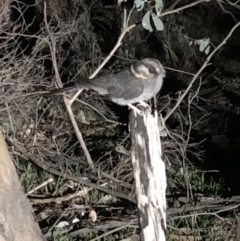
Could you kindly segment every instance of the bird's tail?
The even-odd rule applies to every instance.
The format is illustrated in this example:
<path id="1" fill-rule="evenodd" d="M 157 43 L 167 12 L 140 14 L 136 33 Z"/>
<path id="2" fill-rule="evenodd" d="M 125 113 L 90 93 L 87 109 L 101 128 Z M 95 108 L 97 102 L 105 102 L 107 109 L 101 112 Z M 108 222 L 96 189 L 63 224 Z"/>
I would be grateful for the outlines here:
<path id="1" fill-rule="evenodd" d="M 102 88 L 102 85 L 101 78 L 98 78 L 90 79 L 80 76 L 82 77 L 78 77 L 77 81 L 76 79 L 76 83 L 74 86 L 66 87 L 49 91 L 46 95 L 50 96 L 51 95 L 63 94 L 67 92 L 67 91 L 76 90 L 81 88 L 86 89 L 91 89 L 96 91 L 100 93 L 101 94 L 107 94 L 107 92 L 103 86 Z"/>
<path id="2" fill-rule="evenodd" d="M 49 92 L 45 93 L 46 96 L 50 96 L 54 95 L 63 94 L 69 91 L 78 89 L 78 87 L 76 86 L 72 86 L 68 87 L 65 87 L 57 89 L 51 90 Z"/>
<path id="3" fill-rule="evenodd" d="M 51 90 L 47 93 L 45 94 L 48 95 L 54 95 L 63 94 L 69 91 L 76 90 L 81 88 L 81 84 L 78 83 L 84 82 L 83 83 L 83 87 L 84 85 L 86 89 L 87 86 L 86 86 L 88 83 L 89 79 L 84 77 L 80 77 L 80 81 L 79 79 L 76 84 L 72 86 L 60 88 L 58 89 Z"/>

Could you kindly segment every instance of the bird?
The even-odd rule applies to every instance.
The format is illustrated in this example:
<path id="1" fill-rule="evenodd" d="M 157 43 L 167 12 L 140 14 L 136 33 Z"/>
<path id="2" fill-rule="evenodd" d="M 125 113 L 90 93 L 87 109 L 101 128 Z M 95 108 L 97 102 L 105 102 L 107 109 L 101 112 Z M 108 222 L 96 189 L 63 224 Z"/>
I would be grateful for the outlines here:
<path id="1" fill-rule="evenodd" d="M 131 64 L 130 66 L 114 74 L 107 74 L 97 77 L 91 79 L 80 77 L 76 82 L 76 86 L 67 87 L 50 91 L 51 94 L 56 94 L 63 93 L 69 90 L 82 88 L 85 89 L 91 89 L 98 92 L 101 95 L 107 96 L 111 101 L 119 105 L 123 106 L 127 105 L 131 105 L 135 103 L 146 101 L 150 99 L 155 96 L 160 90 L 162 86 L 165 75 L 165 71 L 160 61 L 154 58 L 145 58 Z"/>

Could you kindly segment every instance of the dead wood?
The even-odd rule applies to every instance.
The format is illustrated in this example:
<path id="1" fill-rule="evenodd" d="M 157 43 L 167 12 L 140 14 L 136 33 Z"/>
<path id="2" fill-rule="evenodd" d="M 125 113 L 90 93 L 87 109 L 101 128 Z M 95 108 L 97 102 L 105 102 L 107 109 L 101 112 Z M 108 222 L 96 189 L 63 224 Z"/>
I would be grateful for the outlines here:
<path id="1" fill-rule="evenodd" d="M 162 153 L 158 125 L 157 115 L 153 116 L 149 106 L 140 107 L 143 114 L 141 115 L 132 112 L 130 118 L 130 126 L 132 146 L 132 157 L 133 171 L 135 182 L 139 220 L 141 229 L 141 239 L 145 241 L 150 241 L 165 240 L 166 216 L 166 180 L 165 165 L 162 159 Z"/>
<path id="2" fill-rule="evenodd" d="M 10 156 L 5 142 L 2 134 L 0 131 L 0 240 L 7 241 L 20 240 L 31 241 L 33 240 L 37 241 L 41 241 L 45 240 L 37 224 L 33 218 L 31 207 L 29 202 L 22 191 L 17 174 Z"/>

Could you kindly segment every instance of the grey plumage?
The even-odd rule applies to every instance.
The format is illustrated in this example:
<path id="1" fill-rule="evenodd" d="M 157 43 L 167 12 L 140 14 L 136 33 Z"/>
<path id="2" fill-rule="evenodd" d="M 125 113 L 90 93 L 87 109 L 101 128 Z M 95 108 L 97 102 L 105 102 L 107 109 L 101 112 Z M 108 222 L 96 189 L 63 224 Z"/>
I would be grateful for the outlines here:
<path id="1" fill-rule="evenodd" d="M 109 97 L 112 101 L 120 105 L 126 105 L 131 104 L 142 101 L 148 100 L 155 96 L 158 93 L 162 86 L 163 79 L 165 76 L 165 71 L 162 66 L 160 62 L 156 59 L 150 58 L 146 58 L 133 63 L 130 67 L 123 70 L 115 74 L 109 74 L 98 77 L 91 79 L 80 77 L 76 82 L 76 86 L 65 88 L 60 89 L 51 91 L 52 95 L 53 94 L 61 93 L 71 89 L 81 88 L 90 89 L 97 91 L 100 95 L 104 95 Z"/>

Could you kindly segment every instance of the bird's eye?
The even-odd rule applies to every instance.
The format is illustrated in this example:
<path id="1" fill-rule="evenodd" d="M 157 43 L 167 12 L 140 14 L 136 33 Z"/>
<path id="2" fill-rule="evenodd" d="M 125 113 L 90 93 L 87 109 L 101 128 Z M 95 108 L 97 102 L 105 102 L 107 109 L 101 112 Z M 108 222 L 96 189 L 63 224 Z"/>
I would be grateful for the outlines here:
<path id="1" fill-rule="evenodd" d="M 155 68 L 151 67 L 150 69 L 149 67 L 149 73 L 150 73 L 154 74 L 156 72 Z"/>

